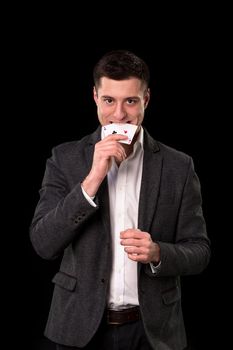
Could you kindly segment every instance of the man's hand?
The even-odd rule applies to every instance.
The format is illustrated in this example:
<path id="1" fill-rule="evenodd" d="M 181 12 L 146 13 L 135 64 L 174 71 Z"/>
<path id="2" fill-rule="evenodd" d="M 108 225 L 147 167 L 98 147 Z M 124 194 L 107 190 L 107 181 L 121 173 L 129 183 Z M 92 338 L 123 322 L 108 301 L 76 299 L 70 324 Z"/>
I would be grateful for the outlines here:
<path id="1" fill-rule="evenodd" d="M 149 233 L 142 231 L 138 229 L 128 229 L 120 233 L 121 243 L 125 248 L 124 249 L 130 259 L 138 262 L 145 263 L 159 263 L 160 259 L 160 248 L 158 244 L 152 241 L 151 236 Z"/>
<path id="2" fill-rule="evenodd" d="M 93 157 L 92 167 L 90 172 L 85 179 L 82 184 L 84 191 L 90 196 L 95 196 L 96 192 L 97 192 L 100 185 L 104 179 L 108 172 L 111 166 L 112 159 L 110 158 L 114 157 L 118 163 L 122 162 L 126 157 L 126 153 L 124 148 L 122 144 L 117 141 L 127 139 L 127 136 L 117 134 L 113 134 L 106 137 L 102 140 L 96 143 Z"/>

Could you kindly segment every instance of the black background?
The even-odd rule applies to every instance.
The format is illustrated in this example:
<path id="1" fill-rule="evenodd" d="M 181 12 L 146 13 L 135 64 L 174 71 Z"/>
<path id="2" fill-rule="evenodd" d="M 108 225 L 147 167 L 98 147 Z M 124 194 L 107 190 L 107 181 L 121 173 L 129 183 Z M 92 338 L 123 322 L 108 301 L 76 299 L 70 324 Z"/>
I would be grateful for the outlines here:
<path id="1" fill-rule="evenodd" d="M 39 197 L 38 193 L 44 172 L 46 159 L 50 156 L 52 147 L 60 143 L 81 138 L 87 133 L 94 131 L 98 124 L 95 105 L 92 98 L 92 70 L 95 63 L 106 51 L 119 48 L 132 50 L 147 62 L 151 71 L 151 101 L 146 113 L 144 125 L 155 138 L 192 156 L 202 187 L 204 214 L 206 218 L 208 232 L 212 243 L 212 258 L 209 266 L 202 274 L 183 278 L 183 308 L 190 349 L 206 349 L 222 341 L 220 333 L 222 314 L 219 301 L 222 294 L 222 285 L 219 281 L 220 266 L 223 257 L 219 237 L 223 229 L 223 223 L 220 217 L 222 189 L 219 185 L 222 174 L 220 151 L 223 140 L 221 129 L 223 124 L 221 111 L 219 77 L 223 65 L 218 60 L 222 45 L 216 40 L 217 28 L 212 26 L 212 31 L 201 22 L 192 21 L 192 25 L 188 26 L 188 19 L 185 27 L 175 23 L 167 32 L 163 26 L 162 31 L 150 36 L 148 43 L 140 39 L 134 45 L 130 39 L 117 41 L 107 39 L 98 30 L 84 40 L 81 30 L 56 25 L 45 23 L 37 19 L 38 26 L 34 25 L 32 17 L 25 27 L 23 23 L 19 32 L 14 31 L 14 38 L 9 57 L 11 76 L 8 80 L 14 98 L 9 107 L 16 118 L 7 120 L 10 130 L 14 129 L 15 134 L 9 137 L 9 146 L 15 145 L 12 160 L 14 171 L 14 182 L 18 192 L 13 204 L 17 207 L 17 224 L 12 222 L 13 245 L 16 250 L 16 268 L 9 271 L 14 277 L 14 288 L 16 304 L 14 310 L 18 344 L 29 343 L 32 350 L 52 349 L 52 345 L 42 337 L 47 318 L 51 299 L 53 286 L 51 280 L 58 267 L 59 261 L 46 261 L 37 256 L 30 243 L 28 231 L 35 207 Z M 106 43 L 111 42 L 109 46 L 102 46 Z"/>

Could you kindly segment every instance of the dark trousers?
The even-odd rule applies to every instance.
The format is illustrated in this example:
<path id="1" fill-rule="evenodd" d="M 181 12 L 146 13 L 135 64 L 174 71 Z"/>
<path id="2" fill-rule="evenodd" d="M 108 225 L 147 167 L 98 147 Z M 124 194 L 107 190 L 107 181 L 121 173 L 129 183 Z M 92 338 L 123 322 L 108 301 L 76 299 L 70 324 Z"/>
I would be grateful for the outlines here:
<path id="1" fill-rule="evenodd" d="M 143 324 L 141 320 L 138 321 L 126 323 L 122 325 L 109 325 L 103 322 L 96 334 L 90 342 L 90 343 L 83 348 L 72 347 L 60 345 L 57 344 L 57 350 L 79 350 L 77 349 L 93 350 L 152 350 L 152 348 L 149 344 L 144 330 Z"/>

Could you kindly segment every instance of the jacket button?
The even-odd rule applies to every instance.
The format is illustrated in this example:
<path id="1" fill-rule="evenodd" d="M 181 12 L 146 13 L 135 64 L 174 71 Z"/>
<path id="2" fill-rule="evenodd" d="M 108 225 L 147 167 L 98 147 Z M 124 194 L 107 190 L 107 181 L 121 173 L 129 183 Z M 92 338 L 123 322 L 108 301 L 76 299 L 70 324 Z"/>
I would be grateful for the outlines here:
<path id="1" fill-rule="evenodd" d="M 103 277 L 101 280 L 102 283 L 105 283 L 105 279 Z"/>
<path id="2" fill-rule="evenodd" d="M 74 220 L 75 224 L 79 224 L 77 223 L 80 222 L 82 219 L 82 217 L 80 216 L 78 217 Z"/>

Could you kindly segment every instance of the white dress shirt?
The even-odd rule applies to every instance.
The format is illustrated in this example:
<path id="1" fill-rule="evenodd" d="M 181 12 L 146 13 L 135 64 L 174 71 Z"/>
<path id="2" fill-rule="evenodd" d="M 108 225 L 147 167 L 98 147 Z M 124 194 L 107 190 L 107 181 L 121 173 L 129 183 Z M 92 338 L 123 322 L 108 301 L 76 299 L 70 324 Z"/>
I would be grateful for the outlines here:
<path id="1" fill-rule="evenodd" d="M 120 243 L 120 232 L 130 228 L 138 229 L 138 208 L 142 174 L 143 154 L 143 130 L 141 126 L 137 141 L 134 145 L 132 154 L 118 166 L 113 158 L 111 169 L 108 173 L 108 183 L 109 193 L 112 246 L 113 255 L 112 268 L 112 272 L 110 282 L 108 305 L 109 308 L 117 309 L 132 305 L 138 305 L 137 268 L 137 262 L 133 261 L 129 259 L 123 247 Z"/>
<path id="2" fill-rule="evenodd" d="M 113 257 L 112 264 L 112 271 L 110 281 L 108 303 L 108 307 L 112 309 L 120 309 L 136 305 L 139 305 L 138 296 L 137 271 L 137 262 L 133 261 L 129 259 L 123 247 L 120 243 L 120 232 L 130 228 L 138 229 L 138 214 L 139 198 L 141 185 L 143 158 L 143 143 L 144 131 L 141 126 L 137 141 L 134 143 L 133 151 L 129 157 L 122 162 L 119 167 L 113 158 L 111 167 L 108 173 L 108 180 L 110 215 L 112 246 Z M 88 196 L 86 192 L 82 189 L 84 195 L 91 205 L 95 206 L 94 197 Z M 152 273 L 156 268 L 151 264 Z"/>

